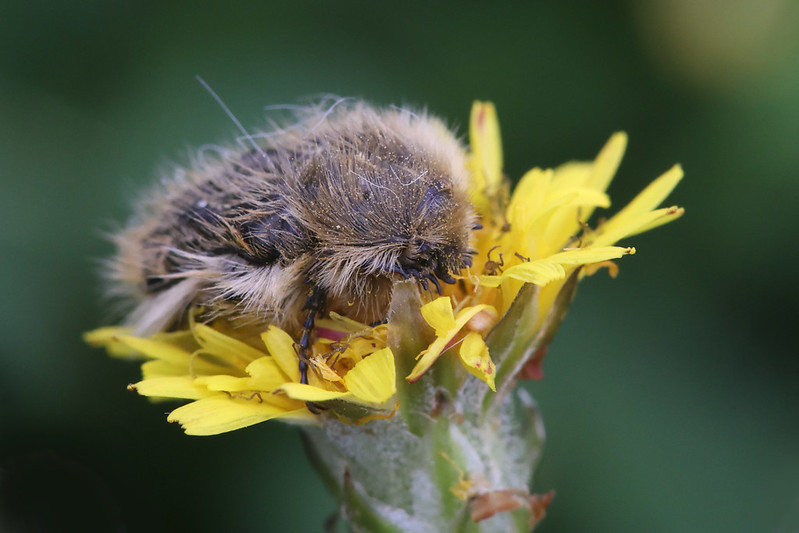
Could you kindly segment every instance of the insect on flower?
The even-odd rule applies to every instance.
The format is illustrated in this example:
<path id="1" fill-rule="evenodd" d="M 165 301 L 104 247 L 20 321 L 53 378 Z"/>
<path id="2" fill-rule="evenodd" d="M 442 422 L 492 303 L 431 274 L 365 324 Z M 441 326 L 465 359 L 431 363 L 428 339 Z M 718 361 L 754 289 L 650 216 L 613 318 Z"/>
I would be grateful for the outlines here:
<path id="1" fill-rule="evenodd" d="M 401 108 L 378 109 L 362 102 L 338 102 L 332 106 L 311 106 L 297 111 L 296 122 L 250 136 L 251 150 L 220 149 L 213 161 L 200 157 L 190 167 L 177 170 L 139 204 L 133 221 L 114 238 L 118 251 L 108 265 L 111 292 L 131 303 L 126 322 L 138 336 L 185 327 L 191 309 L 197 309 L 196 318 L 205 322 L 221 316 L 237 325 L 262 323 L 278 325 L 299 339 L 301 382 L 307 382 L 307 353 L 317 316 L 332 311 L 367 324 L 386 320 L 394 281 L 415 279 L 427 290 L 440 289 L 440 282 L 454 283 L 454 276 L 471 264 L 469 237 L 477 219 L 467 193 L 468 181 L 464 147 L 438 118 Z"/>

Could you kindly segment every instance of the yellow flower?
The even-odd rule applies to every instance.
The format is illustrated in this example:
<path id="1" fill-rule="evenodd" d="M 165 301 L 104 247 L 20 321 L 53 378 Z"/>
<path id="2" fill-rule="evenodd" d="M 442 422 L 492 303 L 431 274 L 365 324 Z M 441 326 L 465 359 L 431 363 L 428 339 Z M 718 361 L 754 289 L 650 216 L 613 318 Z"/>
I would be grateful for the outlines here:
<path id="1" fill-rule="evenodd" d="M 495 109 L 492 103 L 475 102 L 471 116 L 470 134 L 471 154 L 469 166 L 473 176 L 472 200 L 482 219 L 483 227 L 476 234 L 473 243 L 477 253 L 471 267 L 458 286 L 445 288 L 444 294 L 451 297 L 460 312 L 455 320 L 449 298 L 440 298 L 421 308 L 428 324 L 436 330 L 437 339 L 420 356 L 418 363 L 406 379 L 415 382 L 449 346 L 451 341 L 479 309 L 488 321 L 479 333 L 473 332 L 465 336 L 460 355 L 468 370 L 494 388 L 495 367 L 483 339 L 497 320 L 505 315 L 524 284 L 540 286 L 537 296 L 537 314 L 534 321 L 523 326 L 537 332 L 552 313 L 556 298 L 571 275 L 578 271 L 583 275 L 593 272 L 601 266 L 616 266 L 609 261 L 636 253 L 633 247 L 613 246 L 620 240 L 674 220 L 683 214 L 684 209 L 676 207 L 657 208 L 682 178 L 682 169 L 677 165 L 658 178 L 616 215 L 594 228 L 588 227 L 588 220 L 596 207 L 607 208 L 611 202 L 605 192 L 621 161 L 627 142 L 626 133 L 614 133 L 593 162 L 571 162 L 554 169 L 532 169 L 521 178 L 509 200 L 505 196 L 509 186 L 502 173 L 501 143 Z M 466 359 L 481 362 L 477 366 L 466 363 Z M 464 349 L 473 355 L 464 358 Z"/>
<path id="2" fill-rule="evenodd" d="M 586 223 L 596 207 L 609 208 L 610 201 L 605 192 L 619 165 L 626 147 L 626 133 L 615 133 L 592 163 L 571 162 L 552 170 L 532 169 L 521 178 L 506 208 L 495 202 L 487 202 L 493 211 L 482 213 L 487 219 L 503 219 L 503 227 L 492 225 L 483 229 L 477 239 L 479 258 L 485 258 L 485 262 L 475 261 L 471 275 L 477 293 L 480 286 L 487 288 L 500 287 L 499 294 L 491 295 L 501 314 L 506 311 L 524 283 L 533 283 L 544 288 L 539 296 L 540 320 L 547 313 L 547 306 L 542 303 L 553 301 L 566 279 L 581 266 L 598 264 L 636 252 L 634 248 L 613 246 L 617 241 L 674 220 L 683 214 L 684 210 L 678 206 L 656 209 L 682 178 L 682 169 L 676 165 L 657 179 L 615 216 L 593 229 Z M 486 265 L 492 265 L 492 254 L 504 261 L 500 272 L 486 272 Z M 472 136 L 471 144 L 499 146 L 480 136 Z M 489 131 L 498 131 L 498 125 L 484 127 Z M 488 105 L 477 102 L 474 107 L 480 108 Z M 475 153 L 485 153 L 484 149 L 476 148 Z M 497 156 L 491 156 L 492 160 L 502 160 Z"/>
<path id="3" fill-rule="evenodd" d="M 394 356 L 385 345 L 385 326 L 373 328 L 335 316 L 324 322 L 329 331 L 337 333 L 341 340 L 319 339 L 312 348 L 311 365 L 319 371 L 309 374 L 310 384 L 301 384 L 294 341 L 284 330 L 271 326 L 258 336 L 250 329 L 233 329 L 221 320 L 209 325 L 192 323 L 187 331 L 157 334 L 149 339 L 132 336 L 123 328 L 103 328 L 86 334 L 85 339 L 89 344 L 106 347 L 110 354 L 123 357 L 138 356 L 149 360 L 142 365 L 143 380 L 129 386 L 143 395 L 155 398 L 189 399 L 194 401 L 173 411 L 167 420 L 180 423 L 190 435 L 211 435 L 242 428 L 274 418 L 300 423 L 312 423 L 318 418 L 308 410 L 307 402 L 329 402 L 337 400 L 362 408 L 357 410 L 340 409 L 342 416 L 352 412 L 357 417 L 390 412 L 391 406 L 385 405 L 396 392 Z"/>
<path id="4" fill-rule="evenodd" d="M 469 170 L 472 177 L 470 195 L 483 227 L 474 232 L 472 246 L 476 252 L 471 268 L 462 272 L 457 284 L 443 287 L 441 297 L 412 305 L 421 318 L 389 316 L 389 324 L 371 327 L 334 315 L 316 320 L 316 338 L 310 350 L 308 384 L 300 383 L 296 340 L 284 331 L 268 324 L 236 328 L 221 319 L 207 325 L 191 323 L 187 330 L 138 338 L 122 328 L 101 328 L 85 335 L 88 343 L 105 347 L 111 356 L 147 358 L 142 367 L 143 379 L 130 387 L 148 397 L 193 400 L 169 414 L 169 420 L 179 422 L 189 434 L 208 435 L 229 431 L 274 418 L 300 423 L 313 423 L 319 419 L 307 406 L 323 406 L 342 419 L 355 422 L 393 415 L 397 402 L 409 399 L 407 387 L 413 386 L 434 365 L 456 365 L 445 353 L 456 349 L 464 369 L 486 383 L 492 391 L 512 383 L 528 363 L 537 366 L 528 375 L 540 375 L 540 361 L 571 300 L 577 279 L 607 265 L 614 276 L 617 268 L 611 261 L 636 252 L 632 247 L 615 245 L 618 241 L 676 219 L 684 213 L 681 207 L 658 207 L 683 176 L 679 165 L 660 176 L 616 215 L 591 227 L 587 223 L 594 210 L 611 206 L 606 190 L 622 159 L 628 139 L 624 133 L 614 134 L 592 162 L 571 162 L 554 169 L 532 169 L 521 178 L 511 196 L 509 182 L 502 172 L 502 153 L 498 121 L 493 104 L 476 102 L 471 113 Z M 398 367 L 406 376 L 398 395 L 396 376 Z M 409 331 L 418 325 L 427 332 Z M 394 342 L 386 340 L 392 327 Z"/>

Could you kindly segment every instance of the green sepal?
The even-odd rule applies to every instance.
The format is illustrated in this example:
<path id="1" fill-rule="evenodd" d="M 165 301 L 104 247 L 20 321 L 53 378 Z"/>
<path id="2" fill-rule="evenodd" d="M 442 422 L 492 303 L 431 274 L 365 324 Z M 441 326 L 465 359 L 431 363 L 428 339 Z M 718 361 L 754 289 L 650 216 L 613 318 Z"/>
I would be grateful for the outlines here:
<path id="1" fill-rule="evenodd" d="M 428 347 L 435 338 L 434 331 L 425 321 L 420 311 L 422 301 L 417 282 L 408 281 L 394 284 L 389 317 L 388 344 L 394 354 L 397 371 L 397 399 L 399 403 L 399 415 L 404 418 L 410 430 L 417 435 L 422 435 L 429 426 L 429 421 L 419 415 L 430 411 L 435 399 L 435 366 L 415 383 L 409 384 L 404 377 L 410 374 L 416 362 L 416 356 Z"/>
<path id="2" fill-rule="evenodd" d="M 525 284 L 519 291 L 509 309 L 486 337 L 486 343 L 497 369 L 496 385 L 497 389 L 497 397 L 502 397 L 514 386 L 516 376 L 528 360 L 539 350 L 547 346 L 552 340 L 566 314 L 576 292 L 579 269 L 568 278 L 561 288 L 550 310 L 539 329 L 532 329 L 536 323 L 539 310 L 538 298 L 541 288 L 532 284 Z M 484 398 L 484 411 L 495 399 L 491 394 Z"/>

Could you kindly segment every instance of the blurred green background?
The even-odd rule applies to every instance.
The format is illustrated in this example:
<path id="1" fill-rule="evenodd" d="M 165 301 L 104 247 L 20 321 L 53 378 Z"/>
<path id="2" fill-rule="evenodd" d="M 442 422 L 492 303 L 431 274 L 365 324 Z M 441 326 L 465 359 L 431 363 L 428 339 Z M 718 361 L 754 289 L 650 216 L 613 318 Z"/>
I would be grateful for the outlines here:
<path id="1" fill-rule="evenodd" d="M 130 200 L 169 161 L 185 162 L 190 148 L 234 138 L 236 129 L 194 78 L 201 74 L 247 127 L 258 128 L 267 105 L 297 102 L 301 97 L 322 93 L 359 96 L 380 104 L 422 104 L 465 131 L 471 101 L 484 98 L 496 102 L 504 135 L 506 172 L 517 179 L 528 168 L 593 157 L 614 130 L 630 133 L 629 152 L 610 191 L 616 209 L 674 162 L 683 163 L 687 177 L 667 202 L 687 207 L 687 216 L 672 225 L 629 240 L 639 254 L 622 260 L 617 280 L 602 273 L 586 281 L 544 364 L 545 380 L 526 384 L 540 403 L 549 437 L 534 487 L 539 493 L 554 488 L 558 493 L 539 531 L 696 532 L 799 532 L 799 364 L 796 338 L 799 208 L 799 4 L 789 1 L 532 2 L 491 6 L 486 2 L 443 3 L 178 1 L 148 2 L 85 0 L 73 2 L 6 2 L 0 22 L 0 485 L 5 487 L 5 517 L 37 513 L 56 530 L 111 531 L 317 531 L 335 506 L 303 458 L 297 432 L 273 422 L 218 437 L 190 438 L 164 420 L 168 406 L 151 403 L 124 388 L 139 376 L 136 365 L 110 359 L 81 343 L 80 334 L 106 321 L 97 278 L 98 261 L 113 251 L 101 233 L 128 218 Z"/>

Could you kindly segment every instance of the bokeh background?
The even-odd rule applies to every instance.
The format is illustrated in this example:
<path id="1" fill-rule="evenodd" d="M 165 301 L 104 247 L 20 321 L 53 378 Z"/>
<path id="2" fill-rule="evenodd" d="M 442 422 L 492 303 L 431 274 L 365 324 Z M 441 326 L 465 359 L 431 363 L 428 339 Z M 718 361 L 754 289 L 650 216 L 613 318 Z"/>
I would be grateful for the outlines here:
<path id="1" fill-rule="evenodd" d="M 525 384 L 540 403 L 549 437 L 534 489 L 558 491 L 540 532 L 799 532 L 799 363 L 796 337 L 799 245 L 799 4 L 788 0 L 658 0 L 647 2 L 533 2 L 492 6 L 487 2 L 294 2 L 80 0 L 73 2 L 5 2 L 0 17 L 0 477 L 4 519 L 36 515 L 43 528 L 19 531 L 317 531 L 336 506 L 305 462 L 296 430 L 274 422 L 218 437 L 190 438 L 165 421 L 165 409 L 124 389 L 139 376 L 136 365 L 110 359 L 82 343 L 80 333 L 106 322 L 97 279 L 98 261 L 113 250 L 101 233 L 128 218 L 130 200 L 169 161 L 185 162 L 190 147 L 234 138 L 235 127 L 194 78 L 201 74 L 248 128 L 260 126 L 266 105 L 290 103 L 319 92 L 358 96 L 380 104 L 422 104 L 465 132 L 472 100 L 493 99 L 500 114 L 508 174 L 517 179 L 527 168 L 592 158 L 613 131 L 624 129 L 631 135 L 628 154 L 610 191 L 617 209 L 674 162 L 682 162 L 687 176 L 668 202 L 688 208 L 684 219 L 629 241 L 639 253 L 623 260 L 617 280 L 602 273 L 586 281 L 544 364 L 544 380 Z"/>

